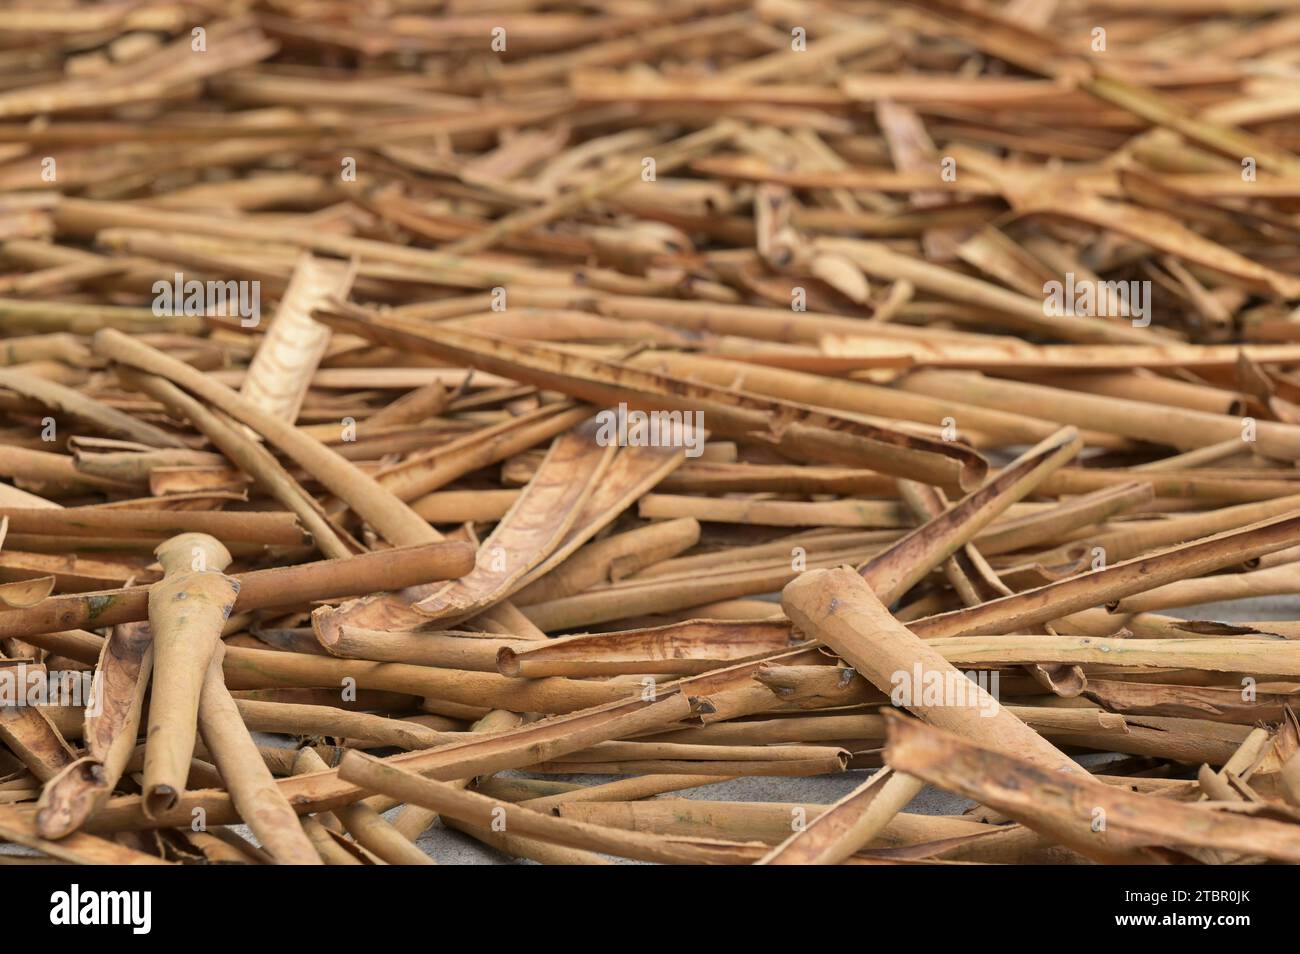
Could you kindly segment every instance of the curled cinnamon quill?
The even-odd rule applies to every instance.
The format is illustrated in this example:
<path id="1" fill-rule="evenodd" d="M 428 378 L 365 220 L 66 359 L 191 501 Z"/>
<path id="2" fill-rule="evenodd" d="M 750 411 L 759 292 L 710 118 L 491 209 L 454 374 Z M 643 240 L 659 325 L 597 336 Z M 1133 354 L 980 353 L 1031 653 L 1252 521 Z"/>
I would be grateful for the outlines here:
<path id="1" fill-rule="evenodd" d="M 185 790 L 196 735 L 199 701 L 208 667 L 240 588 L 237 581 L 221 573 L 231 563 L 231 555 L 219 541 L 205 534 L 189 533 L 172 537 L 156 550 L 165 577 L 149 591 L 149 623 L 154 636 L 154 675 L 151 695 L 144 772 L 144 809 L 151 817 L 174 806 Z"/>

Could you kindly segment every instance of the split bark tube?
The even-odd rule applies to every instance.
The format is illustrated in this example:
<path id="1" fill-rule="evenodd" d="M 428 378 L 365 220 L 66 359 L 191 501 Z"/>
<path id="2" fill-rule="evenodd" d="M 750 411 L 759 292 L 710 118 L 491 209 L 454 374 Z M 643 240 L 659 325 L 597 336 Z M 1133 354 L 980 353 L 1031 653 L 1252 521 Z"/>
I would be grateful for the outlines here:
<path id="1" fill-rule="evenodd" d="M 218 540 L 203 534 L 181 534 L 165 542 L 155 551 L 164 569 L 164 579 L 149 589 L 149 622 L 154 635 L 154 682 L 151 696 L 144 773 L 144 810 L 150 817 L 176 804 L 183 793 L 194 748 L 200 696 L 205 675 L 238 592 L 239 582 L 221 573 L 231 563 L 231 555 Z"/>

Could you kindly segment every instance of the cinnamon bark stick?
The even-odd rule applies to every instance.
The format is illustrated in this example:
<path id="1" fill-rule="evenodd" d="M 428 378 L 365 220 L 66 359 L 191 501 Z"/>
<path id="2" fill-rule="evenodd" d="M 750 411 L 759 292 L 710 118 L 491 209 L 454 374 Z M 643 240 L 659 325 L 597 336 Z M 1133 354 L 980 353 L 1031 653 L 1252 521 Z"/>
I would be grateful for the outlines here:
<path id="1" fill-rule="evenodd" d="M 160 547 L 157 554 L 166 574 L 149 592 L 149 624 L 153 637 L 153 689 L 151 693 L 144 775 L 144 807 L 151 815 L 173 807 L 184 791 L 198 726 L 200 700 L 210 663 L 220 644 L 221 631 L 240 589 L 238 582 L 221 574 L 232 558 L 219 541 L 205 534 L 180 534 Z"/>
<path id="2" fill-rule="evenodd" d="M 282 864 L 320 864 L 320 858 L 299 825 L 294 810 L 277 785 L 260 757 L 223 680 L 222 667 L 223 646 L 219 644 L 211 656 L 204 677 L 198 715 L 198 724 L 206 746 L 212 754 L 238 814 L 250 827 L 275 861 Z M 181 795 L 178 790 L 175 796 L 154 810 L 172 809 Z M 150 789 L 146 786 L 146 807 L 150 798 Z"/>
<path id="3" fill-rule="evenodd" d="M 468 572 L 473 564 L 473 547 L 463 542 L 450 541 L 356 555 L 343 560 L 328 560 L 233 575 L 240 588 L 232 613 L 274 606 L 292 606 L 315 600 L 331 599 L 393 587 L 416 585 L 440 578 L 453 578 Z M 138 586 L 106 591 L 53 597 L 28 609 L 0 611 L 0 622 L 11 635 L 22 636 L 63 631 L 91 625 L 104 626 L 146 619 L 150 586 Z"/>

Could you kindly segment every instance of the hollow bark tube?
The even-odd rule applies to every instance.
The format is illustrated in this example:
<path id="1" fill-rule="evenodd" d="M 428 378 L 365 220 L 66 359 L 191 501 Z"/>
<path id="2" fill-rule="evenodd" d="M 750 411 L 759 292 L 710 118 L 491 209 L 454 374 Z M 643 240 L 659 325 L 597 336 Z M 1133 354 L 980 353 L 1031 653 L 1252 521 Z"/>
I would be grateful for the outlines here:
<path id="1" fill-rule="evenodd" d="M 848 568 L 808 571 L 786 586 L 781 605 L 800 631 L 827 644 L 881 691 L 891 693 L 900 673 L 909 680 L 919 673 L 908 709 L 925 721 L 963 735 L 979 745 L 1016 755 L 1037 765 L 1085 776 L 1076 764 L 1000 704 L 985 689 L 967 679 L 940 654 L 892 616 L 862 577 Z M 919 701 L 922 686 L 934 677 L 944 686 L 963 679 L 964 703 L 946 697 L 940 705 L 929 705 Z"/>
<path id="2" fill-rule="evenodd" d="M 79 829 L 112 793 L 126 768 L 134 747 L 142 715 L 145 693 L 153 668 L 153 638 L 148 623 L 139 622 L 116 627 L 103 644 L 96 665 L 97 690 L 99 694 L 99 712 L 87 711 L 83 730 L 87 754 L 46 785 L 42 792 L 36 819 L 38 833 L 45 838 L 62 838 Z"/>
<path id="3" fill-rule="evenodd" d="M 278 786 L 259 753 L 224 682 L 222 667 L 224 647 L 218 642 L 204 674 L 199 712 L 199 723 L 205 744 L 211 753 L 238 814 L 250 827 L 273 858 L 280 864 L 322 864 L 321 859 L 299 823 L 296 812 Z"/>
<path id="4" fill-rule="evenodd" d="M 154 634 L 154 670 L 144 768 L 144 811 L 151 816 L 175 805 L 185 788 L 195 741 L 200 698 L 205 675 L 240 587 L 237 581 L 219 572 L 230 564 L 230 554 L 220 542 L 205 534 L 181 534 L 163 543 L 156 552 L 164 569 L 164 579 L 150 588 L 148 604 L 150 627 Z"/>
<path id="5" fill-rule="evenodd" d="M 368 594 L 383 590 L 398 589 L 461 576 L 473 569 L 475 548 L 467 542 L 447 541 L 360 554 L 346 559 L 328 560 L 233 575 L 240 588 L 233 611 L 240 612 L 275 606 L 292 606 L 312 601 Z M 136 586 L 96 592 L 55 595 L 30 608 L 0 612 L 0 633 L 20 637 L 146 620 L 151 586 Z"/>

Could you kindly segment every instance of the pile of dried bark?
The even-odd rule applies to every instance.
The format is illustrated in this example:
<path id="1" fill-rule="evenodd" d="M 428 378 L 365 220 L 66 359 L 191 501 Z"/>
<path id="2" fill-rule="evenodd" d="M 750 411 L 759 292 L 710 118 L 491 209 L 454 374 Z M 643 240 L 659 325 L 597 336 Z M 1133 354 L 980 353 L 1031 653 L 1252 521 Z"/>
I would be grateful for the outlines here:
<path id="1" fill-rule="evenodd" d="M 513 856 L 551 863 L 1012 863 L 1300 861 L 1300 619 L 1222 622 L 1198 605 L 1300 592 L 1300 15 L 1292 4 L 1043 0 L 540 2 L 452 0 L 57 3 L 0 9 L 0 822 L 1 862 L 428 864 L 415 840 L 440 823 Z M 878 768 L 834 805 L 719 800 L 707 786 L 749 776 L 798 777 Z M 927 783 L 970 800 L 965 814 L 933 817 L 905 810 Z"/>

